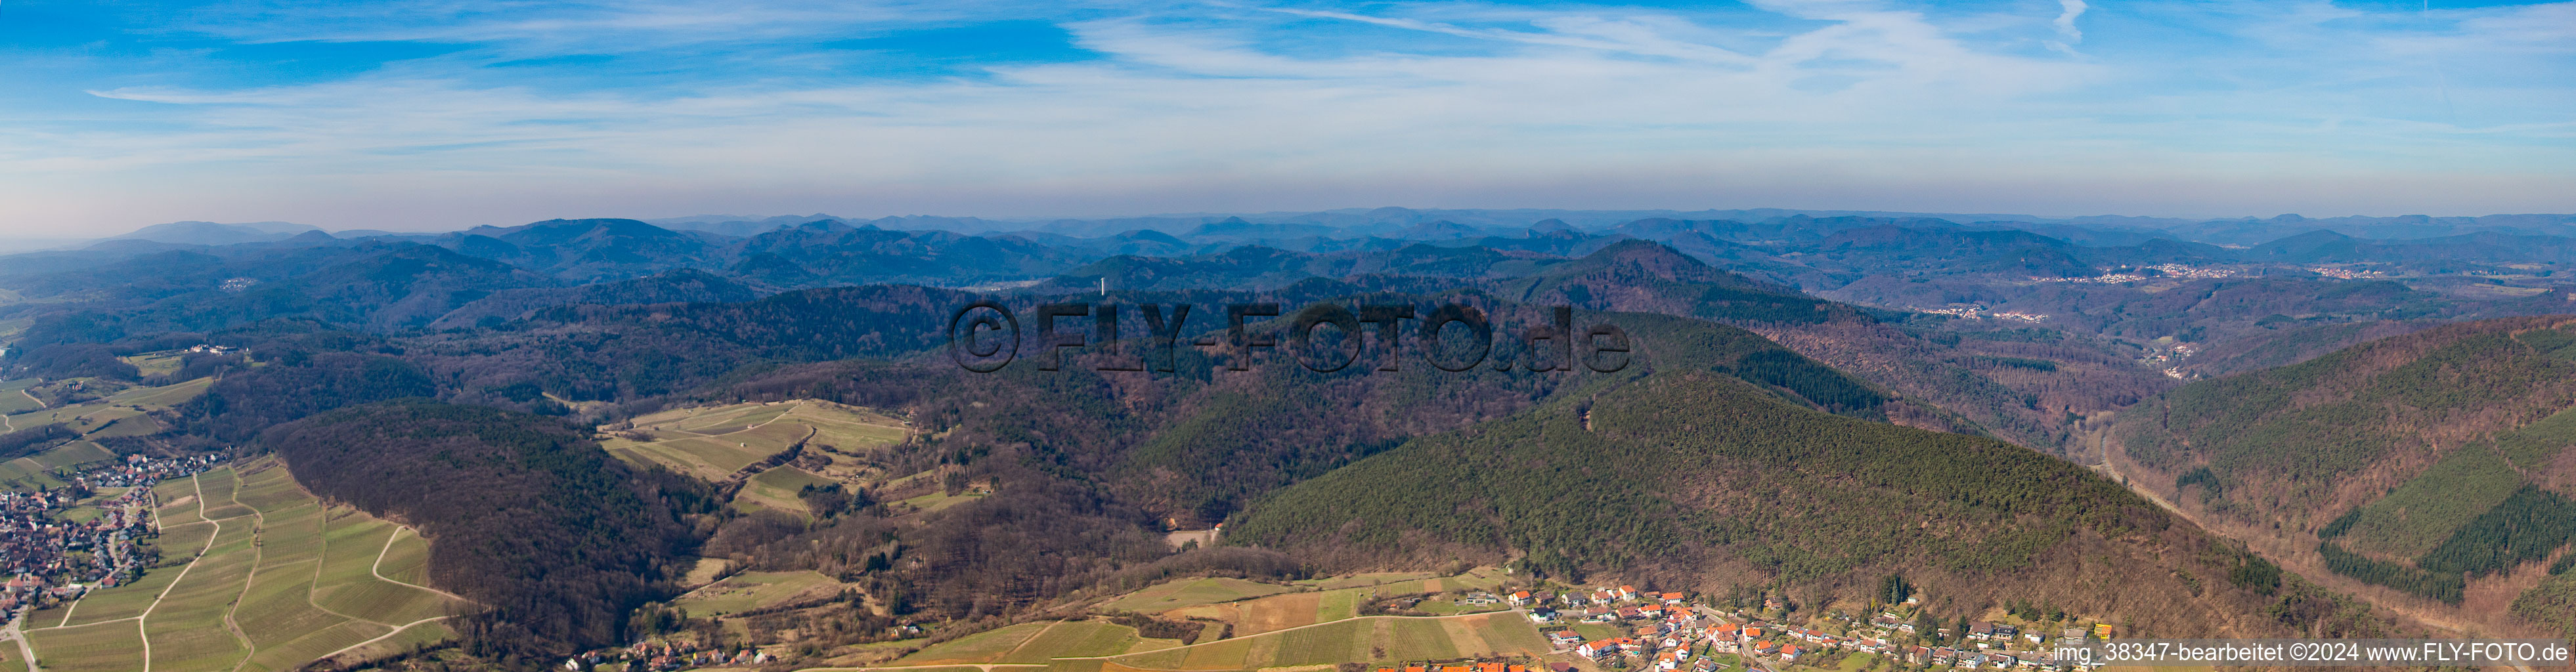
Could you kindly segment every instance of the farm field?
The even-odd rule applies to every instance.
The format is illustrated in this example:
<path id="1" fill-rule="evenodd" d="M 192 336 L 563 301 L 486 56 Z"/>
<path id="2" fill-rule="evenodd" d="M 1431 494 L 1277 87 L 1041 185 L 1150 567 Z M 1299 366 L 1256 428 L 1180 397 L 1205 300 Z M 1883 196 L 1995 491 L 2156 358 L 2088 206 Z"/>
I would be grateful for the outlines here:
<path id="1" fill-rule="evenodd" d="M 87 463 L 113 459 L 114 454 L 89 441 L 73 441 L 37 454 L 0 462 L 0 487 L 16 490 L 31 490 L 40 485 L 50 488 L 66 484 L 54 474 L 55 470 Z"/>
<path id="2" fill-rule="evenodd" d="M 1136 629 L 1108 622 L 1086 620 L 1054 623 L 995 662 L 1009 664 L 1025 664 L 1042 665 L 1057 657 L 1087 657 L 1125 654 L 1140 641 Z"/>
<path id="3" fill-rule="evenodd" d="M 1226 602 L 1287 592 L 1283 587 L 1238 579 L 1218 577 L 1173 581 L 1144 589 L 1096 606 L 1097 611 L 1151 613 L 1183 607 Z"/>
<path id="4" fill-rule="evenodd" d="M 39 383 L 38 379 L 26 378 L 0 382 L 0 415 L 15 414 L 35 410 L 39 407 L 38 402 L 23 392 Z"/>
<path id="5" fill-rule="evenodd" d="M 928 646 L 893 663 L 897 665 L 986 664 L 1010 653 L 1048 627 L 1052 622 L 1035 622 L 1014 625 L 970 635 Z"/>
<path id="6" fill-rule="evenodd" d="M 203 394 L 213 384 L 210 377 L 165 386 L 128 388 L 98 399 L 56 408 L 44 408 L 24 391 L 38 383 L 32 379 L 0 382 L 0 415 L 6 421 L 0 431 L 11 431 L 58 423 L 88 439 L 147 435 L 164 429 L 146 413 L 182 403 Z M 23 490 L 39 487 L 57 487 L 65 484 L 51 471 L 90 462 L 113 458 L 112 454 L 88 440 L 71 442 L 37 454 L 0 462 L 0 487 Z"/>
<path id="7" fill-rule="evenodd" d="M 899 512 L 922 514 L 940 511 L 982 496 L 980 492 L 967 492 L 956 495 L 949 495 L 943 492 L 934 492 L 893 502 L 889 508 Z"/>
<path id="8" fill-rule="evenodd" d="M 789 465 L 769 469 L 752 478 L 736 496 L 735 505 L 749 512 L 754 507 L 788 512 L 811 518 L 811 512 L 799 496 L 801 489 L 807 486 L 829 486 L 837 483 Z"/>
<path id="9" fill-rule="evenodd" d="M 0 644 L 0 672 L 26 672 L 28 668 L 20 649 L 13 644 Z"/>
<path id="10" fill-rule="evenodd" d="M 1191 581 L 1154 587 L 1098 607 L 1105 611 L 1117 611 L 1121 608 L 1162 604 L 1188 605 L 1160 611 L 1165 618 L 1212 620 L 1231 624 L 1236 637 L 1356 617 L 1360 606 L 1380 597 L 1464 589 L 1493 589 L 1502 581 L 1493 569 L 1479 569 L 1454 577 L 1402 578 L 1415 575 L 1378 575 L 1382 578 L 1400 578 L 1383 584 L 1363 581 L 1308 581 L 1306 585 L 1356 585 L 1360 587 L 1269 594 L 1248 599 L 1226 599 L 1230 594 L 1203 586 L 1193 588 Z M 1417 604 L 1419 610 L 1437 615 L 1497 610 L 1500 606 L 1460 606 L 1440 599 Z M 1276 586 L 1238 582 L 1261 588 L 1236 587 L 1243 595 L 1260 590 L 1281 590 Z M 1170 594 L 1160 599 L 1146 599 L 1157 589 L 1168 590 Z"/>
<path id="11" fill-rule="evenodd" d="M 1111 657 L 1107 662 L 1116 666 L 1156 670 L 1244 670 L 1277 667 L 1408 660 L 1442 660 L 1472 657 L 1533 656 L 1549 651 L 1538 630 L 1515 612 L 1457 617 L 1362 617 L 1276 632 L 1220 640 L 1213 643 Z"/>
<path id="12" fill-rule="evenodd" d="M 26 626 L 39 663 L 47 670 L 135 670 L 144 668 L 147 649 L 152 670 L 290 670 L 335 654 L 383 655 L 451 636 L 440 622 L 455 600 L 442 593 L 376 576 L 386 561 L 418 562 L 394 557 L 396 548 L 425 559 L 425 548 L 402 545 L 407 531 L 353 509 L 328 507 L 296 485 L 281 464 L 264 460 L 156 485 L 162 501 L 162 562 L 134 583 L 92 592 L 71 605 L 32 614 Z"/>
<path id="13" fill-rule="evenodd" d="M 719 580 L 674 599 L 671 604 L 687 610 L 693 617 L 722 615 L 801 600 L 833 595 L 843 589 L 843 585 L 829 577 L 809 570 L 774 572 L 746 572 Z"/>
<path id="14" fill-rule="evenodd" d="M 708 480 L 723 480 L 745 467 L 804 442 L 833 463 L 825 477 L 849 479 L 867 470 L 859 455 L 904 440 L 910 430 L 905 421 L 868 409 L 814 399 L 670 410 L 633 418 L 630 429 L 609 431 L 601 446 L 620 458 L 636 464 L 654 463 Z"/>
<path id="15" fill-rule="evenodd" d="M 161 409 L 190 400 L 204 393 L 212 384 L 212 378 L 201 378 L 165 386 L 128 388 L 98 399 L 50 409 L 32 408 L 36 403 L 21 392 L 11 392 L 25 407 L 0 404 L 0 408 L 15 409 L 8 417 L 9 426 L 23 428 L 58 422 L 85 434 L 108 429 L 113 436 L 141 430 L 113 428 L 118 420 L 141 416 L 147 411 Z M 9 381 L 12 386 L 25 381 Z M 148 417 L 139 422 L 149 423 Z"/>
<path id="16" fill-rule="evenodd" d="M 1292 583 L 1326 589 L 1365 587 L 1408 581 L 1437 578 L 1438 574 L 1426 572 L 1375 572 L 1300 580 Z"/>
<path id="17" fill-rule="evenodd" d="M 134 366 L 144 375 L 167 374 L 177 371 L 182 365 L 182 350 L 169 350 L 117 357 L 118 359 Z"/>
<path id="18" fill-rule="evenodd" d="M 914 647 L 921 645 L 923 640 L 917 638 L 847 645 L 836 649 L 826 663 L 832 666 L 861 666 L 885 663 L 903 655 Z"/>

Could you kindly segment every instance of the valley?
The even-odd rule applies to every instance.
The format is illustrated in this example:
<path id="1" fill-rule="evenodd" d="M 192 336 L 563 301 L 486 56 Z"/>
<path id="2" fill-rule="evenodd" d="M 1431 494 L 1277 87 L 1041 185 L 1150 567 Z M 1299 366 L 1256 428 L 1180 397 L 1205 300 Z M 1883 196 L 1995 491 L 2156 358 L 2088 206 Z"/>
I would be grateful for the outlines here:
<path id="1" fill-rule="evenodd" d="M 1843 672 L 2047 668 L 2041 644 L 2106 628 L 2122 637 L 2377 637 L 2430 633 L 2544 635 L 2570 621 L 2569 561 L 2571 350 L 2555 220 L 2459 220 L 2451 237 L 2310 236 L 2305 225 L 2392 236 L 2384 222 L 2157 223 L 2157 230 L 1904 216 L 1779 214 L 1505 222 L 1490 214 L 1387 212 L 1350 227 L 1213 219 L 1097 234 L 897 230 L 825 217 L 736 234 L 603 218 L 441 234 L 35 253 L 0 272 L 9 380 L 0 381 L 0 483 L 52 494 L 116 464 L 191 464 L 148 489 L 43 501 L 45 520 L 150 520 L 96 565 L 120 577 L 27 609 L 18 638 L 44 670 L 291 670 L 697 669 L 1135 672 L 1533 672 Z M 1626 335 L 1631 365 L 1611 371 L 1301 366 L 1293 315 L 1229 322 L 1226 305 L 1412 306 L 1417 329 L 1435 306 L 1459 305 L 1494 323 L 1490 362 L 1518 361 L 1555 312 Z M 1168 371 L 1120 367 L 1152 344 L 1141 325 L 1071 317 L 1052 331 L 1086 337 L 1060 370 L 1037 370 L 1039 344 L 993 374 L 960 369 L 941 332 L 955 309 L 984 299 L 1033 318 L 1043 303 L 1192 306 Z M 1367 349 L 1389 332 L 1317 329 L 1317 346 Z M 1650 584 L 1657 598 L 1589 596 Z M 49 568 L 48 589 L 91 577 Z"/>
<path id="2" fill-rule="evenodd" d="M 2566 325 L 2556 318 L 2496 320 L 2447 326 L 2372 343 L 2282 369 L 2196 384 L 2127 412 L 2093 435 L 2108 473 L 2213 530 L 2246 541 L 2266 558 L 2428 625 L 2455 633 L 2551 634 L 2555 610 L 2546 604 L 2566 578 L 2572 509 L 2564 508 L 2567 462 L 2557 457 L 2576 440 L 2566 429 L 2572 397 L 2558 372 Z"/>

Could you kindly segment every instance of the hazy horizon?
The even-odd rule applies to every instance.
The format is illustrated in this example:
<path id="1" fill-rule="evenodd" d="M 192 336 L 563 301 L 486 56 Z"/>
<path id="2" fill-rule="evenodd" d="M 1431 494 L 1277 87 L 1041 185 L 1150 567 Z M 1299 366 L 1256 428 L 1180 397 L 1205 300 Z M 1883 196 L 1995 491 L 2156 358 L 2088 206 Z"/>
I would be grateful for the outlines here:
<path id="1" fill-rule="evenodd" d="M 1859 212 L 1889 215 L 1946 216 L 1961 224 L 1973 223 L 1958 216 L 2029 217 L 2047 222 L 2096 217 L 2128 217 L 2201 221 L 2267 220 L 2290 215 L 2317 220 L 2345 217 L 2382 218 L 2421 216 L 2436 218 L 2471 218 L 2488 216 L 2559 215 L 2576 213 L 2503 213 L 2459 214 L 2413 213 L 2391 214 L 2313 215 L 2302 213 L 2278 213 L 2271 215 L 2172 216 L 2107 213 L 2071 215 L 1996 212 L 1988 213 L 1964 213 L 1768 207 L 1672 209 L 1664 208 L 1411 208 L 1404 206 L 1354 207 L 1308 210 L 1168 212 L 1132 214 L 1004 216 L 928 213 L 858 215 L 824 212 L 801 214 L 741 214 L 707 213 L 643 216 L 615 215 L 587 215 L 552 217 L 512 222 L 480 222 L 441 228 L 400 229 L 365 226 L 328 226 L 276 220 L 225 222 L 191 219 L 149 223 L 91 235 L 22 235 L 17 231 L 0 230 L 0 240 L 28 243 L 78 243 L 125 236 L 155 226 L 190 223 L 233 225 L 286 224 L 313 228 L 334 234 L 352 231 L 379 231 L 397 234 L 441 234 L 488 226 L 507 228 L 558 219 L 627 219 L 657 223 L 693 219 L 713 221 L 754 221 L 783 217 L 829 216 L 851 221 L 869 221 L 892 217 L 929 217 L 984 220 L 989 222 L 1039 224 L 1058 221 L 1210 217 L 1285 217 L 1324 212 L 1362 211 L 1393 207 L 1417 211 L 1471 210 L 1494 211 L 1528 210 L 1545 212 L 1663 212 L 1684 213 L 1739 210 L 1777 210 L 1799 212 Z M 1533 222 L 1546 218 L 1543 214 L 1533 214 Z M 15 250 L 35 249 L 22 245 Z M 992 229 L 999 234 L 1010 230 Z"/>

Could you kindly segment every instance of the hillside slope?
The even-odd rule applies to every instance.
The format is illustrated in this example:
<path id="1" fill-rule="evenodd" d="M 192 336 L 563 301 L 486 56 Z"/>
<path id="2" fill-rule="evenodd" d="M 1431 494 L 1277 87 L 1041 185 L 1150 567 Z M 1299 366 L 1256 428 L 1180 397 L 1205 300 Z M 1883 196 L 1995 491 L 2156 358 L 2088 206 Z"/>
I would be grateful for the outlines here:
<path id="1" fill-rule="evenodd" d="M 2362 344 L 2291 366 L 2197 382 L 2125 411 L 2104 440 L 2105 457 L 2138 486 L 2309 574 L 2333 573 L 2380 587 L 2365 593 L 2436 620 L 2511 629 L 2529 624 L 2502 616 L 2517 598 L 2569 562 L 2551 562 L 2576 532 L 2576 450 L 2576 336 L 2576 321 L 2562 316 L 2500 319 L 2449 325 Z"/>
<path id="2" fill-rule="evenodd" d="M 1881 576 L 1899 574 L 1925 590 L 1937 612 L 1972 615 L 2013 602 L 2044 602 L 2117 618 L 2130 633 L 2162 635 L 2356 634 L 2376 631 L 2377 622 L 2294 580 L 2283 584 L 2265 565 L 2084 469 L 1992 439 L 1923 431 L 1829 414 L 1782 401 L 1738 379 L 1684 367 L 1665 367 L 1641 379 L 1598 384 L 1586 394 L 1567 394 L 1510 418 L 1420 439 L 1256 501 L 1230 525 L 1230 542 L 1288 549 L 1336 569 L 1393 566 L 1432 551 L 1504 557 L 1545 576 L 1630 579 L 1718 594 L 1783 594 L 1818 607 L 1843 599 L 1857 604 Z"/>

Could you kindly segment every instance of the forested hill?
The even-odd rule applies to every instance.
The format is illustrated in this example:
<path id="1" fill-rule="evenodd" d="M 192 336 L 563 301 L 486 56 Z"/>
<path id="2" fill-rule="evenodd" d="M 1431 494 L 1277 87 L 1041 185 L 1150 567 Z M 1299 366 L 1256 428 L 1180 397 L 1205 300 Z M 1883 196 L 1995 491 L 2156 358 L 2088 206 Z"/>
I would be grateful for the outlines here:
<path id="1" fill-rule="evenodd" d="M 1739 379 L 1684 367 L 1663 367 L 1650 376 L 1565 396 L 1506 419 L 1421 438 L 1255 501 L 1229 525 L 1231 543 L 1290 549 L 1340 569 L 1403 565 L 1408 559 L 1461 553 L 1506 559 L 1544 576 L 1633 578 L 1720 594 L 1785 596 L 1807 605 L 1863 596 L 1891 573 L 1928 589 L 1937 613 L 1974 613 L 2009 600 L 2030 600 L 2115 616 L 2140 635 L 2360 634 L 2378 627 L 2294 579 L 2285 583 L 2265 564 L 2079 467 L 1991 439 L 1928 432 L 1832 415 L 1780 401 Z"/>
<path id="2" fill-rule="evenodd" d="M 696 543 L 683 514 L 709 513 L 718 505 L 712 487 L 662 471 L 633 469 L 602 452 L 586 433 L 555 419 L 483 407 L 440 404 L 414 400 L 341 409 L 272 428 L 258 443 L 286 459 L 299 484 L 318 495 L 417 526 L 432 542 L 429 566 L 433 583 L 484 605 L 457 624 L 477 653 L 536 666 L 566 650 L 620 644 L 627 614 L 645 602 L 671 593 L 670 582 L 688 570 L 678 557 Z"/>
<path id="3" fill-rule="evenodd" d="M 2122 412 L 2105 443 L 2106 456 L 2138 485 L 2243 536 L 2291 566 L 2378 586 L 2365 594 L 2503 628 L 2524 625 L 2501 616 L 2554 573 L 2568 583 L 2565 545 L 2576 536 L 2576 431 L 2576 319 L 2561 316 L 2499 319 L 2449 325 L 2361 344 L 2290 366 L 2196 382 Z"/>

